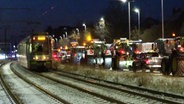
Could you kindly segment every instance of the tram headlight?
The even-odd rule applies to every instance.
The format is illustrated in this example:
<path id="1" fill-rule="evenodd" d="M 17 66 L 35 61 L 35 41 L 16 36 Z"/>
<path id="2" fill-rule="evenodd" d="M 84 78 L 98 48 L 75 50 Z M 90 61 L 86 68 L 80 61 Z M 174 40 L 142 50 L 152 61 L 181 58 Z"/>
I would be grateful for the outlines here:
<path id="1" fill-rule="evenodd" d="M 33 57 L 33 60 L 38 60 L 36 61 L 40 60 L 39 61 L 49 60 L 49 56 L 43 55 L 37 55 Z"/>
<path id="2" fill-rule="evenodd" d="M 33 58 L 34 60 L 38 60 L 38 56 L 34 56 Z"/>
<path id="3" fill-rule="evenodd" d="M 48 60 L 49 58 L 49 56 L 47 56 L 43 55 L 42 58 L 42 60 Z"/>
<path id="4" fill-rule="evenodd" d="M 41 56 L 42 61 L 43 60 L 46 60 L 46 56 L 42 55 L 44 56 Z"/>
<path id="5" fill-rule="evenodd" d="M 43 55 L 42 58 L 42 60 L 47 60 L 49 58 L 47 56 Z"/>

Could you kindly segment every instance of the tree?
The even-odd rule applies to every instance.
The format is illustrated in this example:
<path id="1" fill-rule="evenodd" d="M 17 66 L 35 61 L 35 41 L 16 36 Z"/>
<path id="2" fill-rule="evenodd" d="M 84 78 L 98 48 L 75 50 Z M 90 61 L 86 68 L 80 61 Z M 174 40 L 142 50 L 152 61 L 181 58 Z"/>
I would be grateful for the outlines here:
<path id="1" fill-rule="evenodd" d="M 59 46 L 66 47 L 64 46 L 69 46 L 70 44 L 70 40 L 67 38 L 62 38 L 64 39 L 60 39 L 59 42 Z"/>
<path id="2" fill-rule="evenodd" d="M 108 30 L 106 26 L 104 18 L 101 18 L 95 26 L 95 34 L 101 39 L 99 40 L 104 40 L 108 38 L 110 38 Z"/>
<path id="3" fill-rule="evenodd" d="M 131 38 L 132 40 L 136 40 L 140 39 L 139 32 L 139 31 L 135 25 L 135 29 L 133 30 L 132 30 L 131 34 L 132 32 L 132 37 Z"/>
<path id="4" fill-rule="evenodd" d="M 45 31 L 49 33 L 49 34 L 53 34 L 54 30 L 53 30 L 52 26 L 48 26 Z"/>
<path id="5" fill-rule="evenodd" d="M 79 42 L 77 41 L 81 38 L 80 37 L 74 30 L 73 32 L 68 38 L 72 41 Z"/>
<path id="6" fill-rule="evenodd" d="M 108 2 L 110 3 L 104 14 L 105 14 L 104 18 L 106 22 L 106 28 L 109 32 L 109 36 L 111 37 L 111 40 L 115 38 L 126 37 L 128 37 L 128 15 L 127 11 L 128 13 L 127 9 L 123 8 L 123 4 L 122 6 L 121 2 L 113 1 Z"/>
<path id="7" fill-rule="evenodd" d="M 148 41 L 154 41 L 159 38 L 161 38 L 161 25 L 155 25 L 153 26 L 151 27 L 153 28 L 146 29 L 141 36 L 141 38 L 142 40 L 147 42 Z"/>

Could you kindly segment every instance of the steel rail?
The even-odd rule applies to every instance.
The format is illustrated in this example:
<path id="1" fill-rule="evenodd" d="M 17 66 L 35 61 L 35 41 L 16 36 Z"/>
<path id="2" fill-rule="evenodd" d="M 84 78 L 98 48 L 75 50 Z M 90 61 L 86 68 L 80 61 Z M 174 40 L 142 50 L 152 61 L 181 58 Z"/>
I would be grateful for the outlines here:
<path id="1" fill-rule="evenodd" d="M 65 72 L 64 71 L 59 71 L 59 73 L 57 72 L 53 72 L 59 74 L 63 76 L 77 80 L 82 81 L 88 83 L 94 84 L 100 86 L 109 88 L 120 91 L 133 94 L 144 97 L 159 101 L 165 103 L 183 104 L 175 101 L 164 99 L 149 95 L 147 95 L 135 92 L 126 90 L 112 86 L 98 83 L 93 81 L 88 81 L 84 79 L 74 77 L 62 74 L 61 73 L 61 72 L 64 73 L 71 74 L 76 76 L 80 76 L 86 78 L 92 79 L 97 81 L 101 81 L 111 84 L 115 85 L 119 85 L 127 88 L 138 90 L 146 92 L 148 92 L 154 95 L 155 94 L 164 96 L 169 97 L 180 99 L 184 99 L 184 96 L 177 95 L 175 94 L 171 94 L 163 92 L 156 91 L 144 88 L 136 87 L 137 86 L 126 85 L 122 84 L 109 81 L 99 79 L 95 78 L 88 77 L 77 74 Z"/>
<path id="2" fill-rule="evenodd" d="M 18 99 L 18 97 L 9 89 L 11 89 L 9 85 L 5 82 L 2 74 L 2 70 L 0 70 L 0 79 L 1 85 L 5 92 L 9 100 L 10 100 L 12 104 L 21 104 L 20 99 Z M 4 62 L 3 65 L 2 63 L 0 67 L 5 64 Z"/>
<path id="3" fill-rule="evenodd" d="M 59 80 L 55 78 L 50 77 L 42 74 L 38 74 L 41 76 L 54 81 L 62 84 L 73 88 L 76 89 L 77 89 L 81 91 L 92 95 L 103 99 L 107 101 L 109 101 L 113 103 L 122 104 L 126 104 L 126 103 L 115 99 L 111 97 L 106 96 L 101 94 L 90 91 L 84 88 L 82 88 L 78 86 L 72 84 Z"/>
<path id="4" fill-rule="evenodd" d="M 15 70 L 12 66 L 11 64 L 11 69 L 16 75 L 29 84 L 33 86 L 43 92 L 47 94 L 57 100 L 65 104 L 71 104 L 69 102 L 54 94 L 47 90 L 36 84 L 32 82 L 28 79 Z"/>

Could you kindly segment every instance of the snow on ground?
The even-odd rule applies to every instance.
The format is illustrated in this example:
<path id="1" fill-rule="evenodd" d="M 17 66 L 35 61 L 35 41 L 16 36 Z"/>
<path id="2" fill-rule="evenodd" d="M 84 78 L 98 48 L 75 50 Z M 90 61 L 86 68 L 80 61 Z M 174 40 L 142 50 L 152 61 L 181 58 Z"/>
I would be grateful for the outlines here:
<path id="1" fill-rule="evenodd" d="M 3 86 L 0 86 L 0 104 L 10 104 L 11 102 L 8 98 L 8 97 L 4 91 L 5 90 L 1 87 Z"/>
<path id="2" fill-rule="evenodd" d="M 152 73 L 148 72 L 139 72 L 135 73 L 128 71 L 115 71 L 103 69 L 97 68 L 99 69 L 96 69 L 93 67 L 78 66 L 80 65 L 73 66 L 69 65 L 58 64 L 57 69 L 74 73 L 80 74 L 85 76 L 99 78 L 101 79 L 119 83 L 142 87 L 155 90 L 171 93 L 182 95 L 184 95 L 184 77 L 183 77 L 163 76 L 163 75 L 157 72 Z"/>
<path id="3" fill-rule="evenodd" d="M 5 79 L 7 83 L 8 82 L 10 86 L 14 93 L 16 93 L 16 95 L 20 97 L 22 103 L 25 104 L 59 104 L 56 101 L 43 93 L 36 89 L 32 86 L 25 82 L 15 75 L 13 73 L 10 69 L 10 63 L 9 63 L 5 65 L 1 68 L 1 69 L 3 73 L 4 81 Z M 9 101 L 8 99 L 3 100 L 5 99 L 2 96 L 0 99 L 0 104 L 11 104 L 9 103 L 5 103 Z"/>
<path id="4" fill-rule="evenodd" d="M 34 83 L 40 86 L 45 89 L 46 89 L 50 92 L 53 93 L 59 97 L 67 101 L 72 104 L 106 104 L 111 103 L 105 100 L 84 92 L 82 92 L 74 88 L 70 87 L 69 86 L 60 84 L 56 82 L 40 76 L 36 75 L 32 73 L 27 73 L 29 72 L 24 69 L 22 69 L 20 68 L 23 68 L 17 65 L 13 65 L 13 66 L 16 70 L 18 72 L 24 75 L 25 77 L 26 75 L 26 78 L 30 80 Z M 42 103 L 45 104 L 53 104 L 51 103 Z M 20 70 L 17 69 L 21 69 Z"/>
<path id="5" fill-rule="evenodd" d="M 140 72 L 135 73 L 128 71 L 122 72 L 124 71 L 116 71 L 100 69 L 101 68 L 96 69 L 93 67 L 88 67 L 76 65 L 77 66 L 66 65 L 58 64 L 56 65 L 57 69 L 74 73 L 80 74 L 85 76 L 98 78 L 101 79 L 115 82 L 120 83 L 132 85 L 134 86 L 138 86 L 151 89 L 157 90 L 165 92 L 173 93 L 177 94 L 184 95 L 184 77 L 180 77 L 164 76 L 157 72 L 153 73 L 147 72 L 146 73 Z M 14 88 L 14 91 L 18 91 L 20 96 L 22 95 L 22 99 L 24 99 L 26 104 L 33 103 L 45 103 L 49 104 L 49 102 L 40 100 L 40 97 L 33 96 L 33 95 L 42 96 L 41 99 L 48 99 L 48 98 L 38 91 L 35 90 L 31 88 L 31 90 L 29 85 L 25 85 L 25 82 L 19 80 L 18 81 L 16 77 L 11 78 L 7 77 L 9 81 L 13 85 L 15 85 L 11 87 Z M 1 70 L 4 70 L 4 74 L 8 76 L 12 74 L 13 73 L 9 70 L 9 66 L 5 65 Z M 4 104 L 4 102 L 3 98 L 0 98 L 0 104 Z M 58 92 L 62 90 L 63 89 L 57 89 L 59 90 Z M 38 98 L 39 100 L 32 100 Z M 4 94 L 1 92 L 0 90 L 0 94 Z M 66 95 L 64 94 L 69 93 L 67 92 L 63 94 Z M 25 96 L 24 94 L 26 93 L 27 95 Z M 18 90 L 21 89 L 21 91 Z M 64 92 L 64 91 L 65 90 L 61 91 Z M 55 91 L 57 90 L 56 88 Z M 79 95 L 74 95 L 77 96 Z M 30 99 L 25 99 L 28 98 Z"/>

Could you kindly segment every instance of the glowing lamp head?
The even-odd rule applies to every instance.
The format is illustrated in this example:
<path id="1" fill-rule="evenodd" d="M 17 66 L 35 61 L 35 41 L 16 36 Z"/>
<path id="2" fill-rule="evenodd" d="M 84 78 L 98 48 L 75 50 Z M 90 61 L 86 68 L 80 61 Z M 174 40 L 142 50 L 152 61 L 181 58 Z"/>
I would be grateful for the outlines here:
<path id="1" fill-rule="evenodd" d="M 119 0 L 124 3 L 128 1 L 126 0 Z"/>

